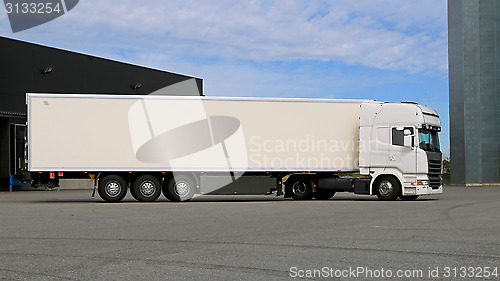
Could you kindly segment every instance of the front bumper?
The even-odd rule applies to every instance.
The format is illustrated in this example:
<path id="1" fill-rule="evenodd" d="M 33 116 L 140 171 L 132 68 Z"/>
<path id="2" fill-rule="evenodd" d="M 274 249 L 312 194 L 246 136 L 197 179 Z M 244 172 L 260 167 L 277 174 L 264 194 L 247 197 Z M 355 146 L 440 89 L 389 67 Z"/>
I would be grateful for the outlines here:
<path id="1" fill-rule="evenodd" d="M 434 188 L 429 185 L 429 181 L 430 180 L 426 179 L 424 180 L 420 180 L 413 182 L 405 182 L 402 192 L 403 197 L 404 196 L 417 195 L 426 195 L 439 194 L 443 193 L 443 189 L 442 191 L 443 186 L 441 185 L 440 184 L 439 188 Z M 418 184 L 420 181 L 422 184 Z"/>

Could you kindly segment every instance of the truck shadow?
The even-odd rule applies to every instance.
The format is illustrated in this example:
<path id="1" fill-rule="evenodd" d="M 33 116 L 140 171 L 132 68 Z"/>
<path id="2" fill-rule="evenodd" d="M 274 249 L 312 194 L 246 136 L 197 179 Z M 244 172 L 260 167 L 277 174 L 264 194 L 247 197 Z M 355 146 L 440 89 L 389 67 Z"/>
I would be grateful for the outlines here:
<path id="1" fill-rule="evenodd" d="M 317 204 L 341 202 L 351 201 L 352 202 L 362 202 L 377 201 L 381 204 L 396 204 L 400 203 L 411 204 L 411 202 L 422 202 L 424 201 L 429 202 L 439 200 L 438 198 L 419 198 L 414 201 L 405 201 L 401 200 L 391 201 L 382 201 L 374 196 L 352 197 L 348 198 L 338 196 L 340 197 L 326 200 L 319 200 L 315 199 L 309 200 L 294 200 L 291 198 L 284 198 L 280 197 L 274 198 L 259 197 L 245 198 L 226 198 L 216 197 L 218 198 L 200 197 L 194 198 L 190 201 L 184 202 L 174 202 L 164 198 L 161 198 L 153 202 L 141 202 L 131 198 L 130 199 L 126 198 L 120 202 L 116 202 L 112 203 L 106 202 L 99 198 L 91 199 L 93 198 L 85 199 L 57 199 L 34 201 L 32 203 L 87 203 L 110 204 L 116 204 L 118 205 L 123 203 L 130 204 L 156 204 L 160 203 L 175 204 L 186 204 L 209 203 L 235 203 L 239 202 L 256 203 L 276 203 L 281 202 L 289 204 Z"/>

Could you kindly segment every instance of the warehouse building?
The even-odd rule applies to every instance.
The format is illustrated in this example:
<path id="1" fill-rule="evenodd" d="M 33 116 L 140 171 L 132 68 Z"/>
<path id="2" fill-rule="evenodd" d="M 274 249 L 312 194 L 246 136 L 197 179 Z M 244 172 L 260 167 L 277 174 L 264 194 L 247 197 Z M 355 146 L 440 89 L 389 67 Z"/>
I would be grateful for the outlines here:
<path id="1" fill-rule="evenodd" d="M 500 183 L 500 124 L 499 120 L 500 112 L 500 1 L 492 0 L 448 0 L 449 48 L 449 81 L 451 157 L 451 182 L 455 184 L 483 184 Z"/>
<path id="2" fill-rule="evenodd" d="M 195 81 L 197 90 L 188 93 L 195 95 L 203 95 L 203 87 L 202 80 L 197 78 L 120 62 L 79 53 L 6 38 L 0 37 L 0 141 L 0 188 L 9 188 L 10 182 L 22 178 L 22 171 L 24 155 L 24 137 L 26 117 L 25 93 L 30 92 L 37 93 L 64 93 L 95 94 L 99 93 L 145 95 L 174 84 L 191 79 Z"/>

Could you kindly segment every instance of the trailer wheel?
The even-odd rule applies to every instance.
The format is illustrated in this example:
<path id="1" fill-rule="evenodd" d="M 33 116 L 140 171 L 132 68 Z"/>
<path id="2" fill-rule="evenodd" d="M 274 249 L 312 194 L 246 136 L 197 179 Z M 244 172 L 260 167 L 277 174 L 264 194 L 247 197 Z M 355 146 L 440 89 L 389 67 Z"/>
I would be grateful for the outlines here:
<path id="1" fill-rule="evenodd" d="M 104 201 L 109 202 L 118 202 L 122 200 L 126 196 L 128 184 L 121 176 L 117 175 L 109 175 L 99 180 L 98 191 L 99 195 Z"/>
<path id="2" fill-rule="evenodd" d="M 326 200 L 330 199 L 335 195 L 335 191 L 327 190 L 319 190 L 315 193 L 314 194 L 314 198 L 315 198 L 319 200 Z"/>
<path id="3" fill-rule="evenodd" d="M 375 188 L 375 192 L 377 196 L 380 200 L 388 201 L 392 201 L 397 199 L 401 192 L 401 188 L 400 184 L 394 177 L 390 176 L 384 176 L 377 180 Z"/>
<path id="4" fill-rule="evenodd" d="M 164 179 L 162 186 L 162 192 L 165 197 L 166 198 L 170 201 L 174 201 L 170 195 L 168 191 L 168 185 L 170 181 L 169 179 Z"/>
<path id="5" fill-rule="evenodd" d="M 399 196 L 400 199 L 404 201 L 414 201 L 420 196 L 418 195 L 411 195 L 409 196 Z"/>
<path id="6" fill-rule="evenodd" d="M 293 199 L 298 200 L 307 200 L 312 198 L 312 183 L 310 179 L 306 177 L 296 177 L 291 179 L 292 181 L 290 184 L 291 195 Z"/>
<path id="7" fill-rule="evenodd" d="M 157 200 L 160 195 L 161 191 L 161 184 L 158 178 L 152 175 L 142 175 L 135 180 L 131 188 L 131 193 L 134 198 L 139 201 L 146 202 L 151 202 Z"/>
<path id="8" fill-rule="evenodd" d="M 171 179 L 169 181 L 167 185 L 167 192 L 169 200 L 178 202 L 183 201 L 190 201 L 193 196 L 195 192 L 196 185 L 194 180 L 190 176 L 184 175 L 178 175 L 180 176 L 175 176 Z"/>

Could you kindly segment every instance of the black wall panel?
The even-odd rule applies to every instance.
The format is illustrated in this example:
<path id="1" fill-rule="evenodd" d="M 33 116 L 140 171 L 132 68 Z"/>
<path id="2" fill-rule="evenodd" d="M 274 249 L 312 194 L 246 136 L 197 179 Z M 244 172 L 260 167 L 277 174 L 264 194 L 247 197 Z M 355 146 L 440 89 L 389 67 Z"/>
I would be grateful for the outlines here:
<path id="1" fill-rule="evenodd" d="M 97 57 L 20 41 L 7 38 L 0 37 L 0 112 L 25 114 L 25 92 L 67 93 L 100 93 L 123 94 L 148 94 L 162 88 L 194 77 L 172 73 L 110 60 Z M 199 92 L 197 94 L 202 95 L 202 79 L 196 78 Z M 44 74 L 44 70 L 50 67 L 53 71 Z M 132 87 L 137 84 L 142 84 L 137 90 Z"/>
<path id="2" fill-rule="evenodd" d="M 0 37 L 0 185 L 4 184 L 6 178 L 10 174 L 9 167 L 9 148 L 10 136 L 9 132 L 10 124 L 21 124 L 25 123 L 26 106 L 25 101 L 26 92 L 43 93 L 73 93 L 140 94 L 148 94 L 165 87 L 194 77 L 167 72 L 110 60 L 93 56 L 53 48 L 2 37 Z M 202 79 L 195 78 L 198 86 L 198 93 L 192 94 L 203 95 Z M 43 73 L 49 66 L 53 70 L 49 73 Z M 133 89 L 135 84 L 141 84 L 141 88 Z"/>

